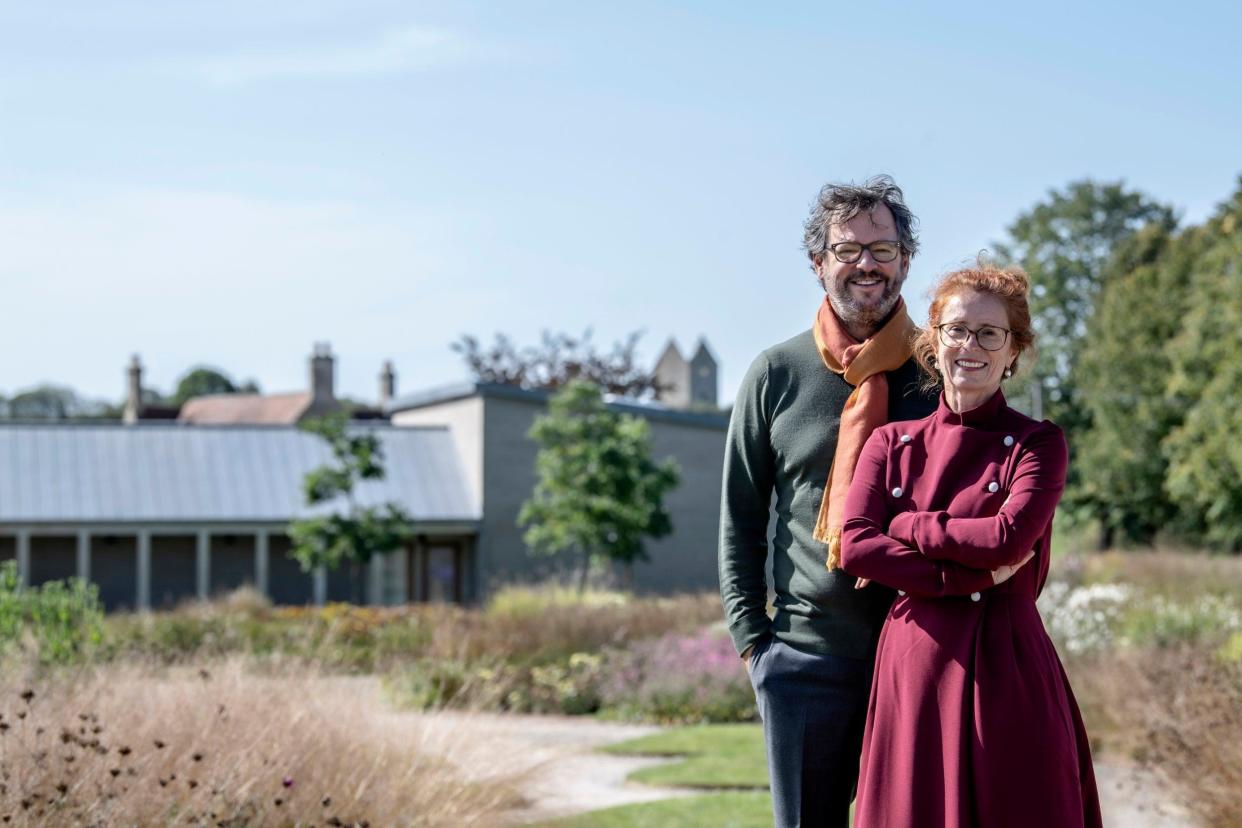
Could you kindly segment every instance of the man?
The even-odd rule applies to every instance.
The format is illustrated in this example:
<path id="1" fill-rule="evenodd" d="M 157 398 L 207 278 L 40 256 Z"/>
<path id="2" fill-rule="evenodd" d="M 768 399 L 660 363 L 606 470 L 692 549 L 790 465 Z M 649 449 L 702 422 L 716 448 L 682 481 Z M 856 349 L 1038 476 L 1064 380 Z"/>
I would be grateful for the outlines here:
<path id="1" fill-rule="evenodd" d="M 720 588 L 732 638 L 749 669 L 764 727 L 776 825 L 781 826 L 846 825 L 856 779 L 876 642 L 894 592 L 875 583 L 862 589 L 838 567 L 842 506 L 857 458 L 871 430 L 887 421 L 921 418 L 935 409 L 935 399 L 919 391 L 919 376 L 909 348 L 914 329 L 900 293 L 917 248 L 916 221 L 891 177 L 878 175 L 859 186 L 830 184 L 821 190 L 805 226 L 804 245 L 825 296 L 810 329 L 759 354 L 743 379 L 733 410 L 726 447 L 719 556 Z M 775 593 L 775 617 L 768 618 L 766 577 L 770 503 L 774 509 L 771 562 Z"/>

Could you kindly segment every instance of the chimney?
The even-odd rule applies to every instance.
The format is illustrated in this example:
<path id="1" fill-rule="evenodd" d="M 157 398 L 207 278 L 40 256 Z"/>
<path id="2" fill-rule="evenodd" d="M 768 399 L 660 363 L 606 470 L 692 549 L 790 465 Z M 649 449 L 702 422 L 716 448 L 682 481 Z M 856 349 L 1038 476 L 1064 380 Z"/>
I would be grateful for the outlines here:
<path id="1" fill-rule="evenodd" d="M 310 366 L 310 388 L 312 396 L 312 405 L 319 403 L 335 403 L 334 388 L 334 361 L 329 342 L 314 343 Z"/>
<path id="2" fill-rule="evenodd" d="M 380 375 L 379 405 L 382 411 L 394 398 L 396 391 L 396 377 L 392 362 L 387 359 L 383 364 L 382 371 Z"/>
<path id="3" fill-rule="evenodd" d="M 138 354 L 133 354 L 128 370 L 127 396 L 122 418 L 124 423 L 129 424 L 137 423 L 141 419 L 142 411 L 142 365 Z"/>

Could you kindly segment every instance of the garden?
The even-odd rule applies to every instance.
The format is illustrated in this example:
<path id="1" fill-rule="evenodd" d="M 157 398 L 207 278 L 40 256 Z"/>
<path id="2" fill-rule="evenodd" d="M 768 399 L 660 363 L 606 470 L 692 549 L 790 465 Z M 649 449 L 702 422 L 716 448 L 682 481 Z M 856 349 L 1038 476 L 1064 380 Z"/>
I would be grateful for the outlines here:
<path id="1" fill-rule="evenodd" d="M 424 734 L 394 725 L 393 711 L 551 714 L 663 725 L 661 732 L 607 748 L 611 753 L 680 757 L 633 773 L 630 783 L 704 793 L 569 816 L 555 825 L 764 825 L 770 821 L 763 750 L 749 681 L 720 622 L 719 598 L 713 594 L 655 597 L 550 586 L 505 588 L 478 609 L 434 604 L 404 607 L 273 607 L 249 589 L 166 613 L 102 615 L 91 588 L 75 582 L 20 589 L 11 564 L 0 570 L 0 630 L 5 668 L 0 684 L 0 818 L 13 825 L 424 825 L 503 824 L 521 820 L 526 770 L 507 771 L 482 736 L 430 751 Z M 1242 559 L 1187 554 L 1115 553 L 1060 555 L 1039 605 L 1074 685 L 1097 756 L 1142 768 L 1203 825 L 1242 824 L 1235 794 L 1242 782 Z M 386 703 L 371 703 L 349 682 L 362 675 L 377 680 Z"/>

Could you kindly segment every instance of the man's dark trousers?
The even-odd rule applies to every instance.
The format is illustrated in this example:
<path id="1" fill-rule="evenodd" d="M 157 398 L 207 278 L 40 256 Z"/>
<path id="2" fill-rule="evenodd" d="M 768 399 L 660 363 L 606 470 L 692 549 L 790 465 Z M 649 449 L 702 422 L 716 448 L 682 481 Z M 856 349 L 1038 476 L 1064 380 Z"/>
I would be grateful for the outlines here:
<path id="1" fill-rule="evenodd" d="M 757 644 L 751 655 L 750 674 L 763 723 L 776 828 L 848 828 L 849 809 L 856 785 L 872 668 L 870 661 L 802 652 L 771 636 Z"/>

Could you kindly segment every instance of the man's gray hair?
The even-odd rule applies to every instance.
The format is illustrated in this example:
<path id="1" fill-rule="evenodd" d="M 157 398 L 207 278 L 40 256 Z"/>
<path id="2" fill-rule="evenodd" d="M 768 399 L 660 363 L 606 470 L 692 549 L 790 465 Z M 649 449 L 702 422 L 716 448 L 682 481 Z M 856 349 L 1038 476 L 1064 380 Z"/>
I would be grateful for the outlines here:
<path id="1" fill-rule="evenodd" d="M 908 255 L 912 256 L 918 251 L 917 219 L 906 205 L 902 191 L 889 175 L 876 175 L 859 185 L 853 184 L 828 183 L 820 190 L 809 216 L 804 225 L 804 247 L 813 266 L 828 251 L 829 229 L 832 225 L 847 222 L 865 211 L 869 213 L 881 204 L 887 205 L 895 221 L 898 240 Z"/>

